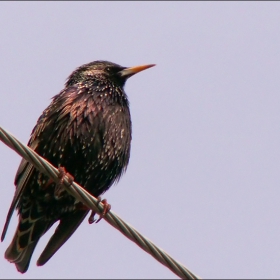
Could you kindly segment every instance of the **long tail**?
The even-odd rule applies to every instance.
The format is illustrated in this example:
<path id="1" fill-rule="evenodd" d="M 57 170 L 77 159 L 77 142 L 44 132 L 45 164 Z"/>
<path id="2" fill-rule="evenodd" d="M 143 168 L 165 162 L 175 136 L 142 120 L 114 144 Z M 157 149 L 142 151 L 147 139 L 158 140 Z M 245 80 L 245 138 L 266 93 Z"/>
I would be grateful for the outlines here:
<path id="1" fill-rule="evenodd" d="M 24 273 L 27 271 L 33 252 L 38 242 L 41 237 L 50 227 L 53 223 L 46 222 L 43 218 L 36 220 L 22 219 L 22 216 L 20 216 L 18 226 L 12 241 L 10 245 L 7 249 L 5 253 L 5 258 L 12 263 L 15 263 L 16 267 L 19 272 Z"/>
<path id="2" fill-rule="evenodd" d="M 17 233 L 16 233 L 11 244 L 10 245 L 7 249 L 5 253 L 5 258 L 12 263 L 15 263 L 16 267 L 19 272 L 24 273 L 27 271 L 33 252 L 38 242 L 38 240 L 34 242 L 33 242 L 26 247 L 22 249 L 19 248 L 17 244 L 17 238 L 18 240 Z"/>
<path id="3" fill-rule="evenodd" d="M 78 211 L 72 214 L 70 214 L 62 218 L 54 233 L 50 239 L 44 250 L 40 256 L 37 262 L 37 265 L 40 266 L 44 265 L 71 236 L 79 226 L 86 216 L 88 212 L 88 210 L 84 210 L 86 211 Z"/>
<path id="4" fill-rule="evenodd" d="M 35 221 L 30 222 L 30 220 L 22 220 L 22 216 L 20 218 L 19 224 L 13 239 L 10 245 L 7 249 L 5 253 L 5 258 L 12 263 L 15 263 L 16 267 L 19 272 L 24 273 L 27 271 L 33 252 L 40 238 L 54 223 L 48 223 L 42 218 Z M 38 266 L 44 265 L 57 251 L 69 238 L 75 231 L 80 224 L 84 219 L 88 212 L 87 210 L 72 213 L 61 218 L 60 222 L 55 231 L 38 260 L 37 263 Z"/>

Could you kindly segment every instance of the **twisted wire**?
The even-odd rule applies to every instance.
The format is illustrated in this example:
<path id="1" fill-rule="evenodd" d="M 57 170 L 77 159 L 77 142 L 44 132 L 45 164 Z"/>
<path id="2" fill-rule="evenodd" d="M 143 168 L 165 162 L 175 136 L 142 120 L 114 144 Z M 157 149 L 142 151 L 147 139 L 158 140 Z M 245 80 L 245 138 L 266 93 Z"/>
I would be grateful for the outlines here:
<path id="1" fill-rule="evenodd" d="M 174 259 L 164 251 L 158 247 L 152 242 L 145 237 L 134 228 L 123 220 L 112 211 L 109 211 L 104 218 L 107 222 L 136 244 L 145 251 L 154 257 L 155 259 L 168 268 L 179 277 L 183 279 L 200 279 L 200 278 Z M 56 182 L 61 181 L 58 177 L 59 172 L 56 168 L 30 148 L 23 144 L 7 131 L 0 127 L 0 140 L 32 164 L 39 170 L 50 177 Z M 99 214 L 103 212 L 104 207 L 101 201 L 100 204 L 97 199 L 75 182 L 70 182 L 68 177 L 64 175 L 63 182 L 63 186 L 65 190 L 88 207 Z"/>

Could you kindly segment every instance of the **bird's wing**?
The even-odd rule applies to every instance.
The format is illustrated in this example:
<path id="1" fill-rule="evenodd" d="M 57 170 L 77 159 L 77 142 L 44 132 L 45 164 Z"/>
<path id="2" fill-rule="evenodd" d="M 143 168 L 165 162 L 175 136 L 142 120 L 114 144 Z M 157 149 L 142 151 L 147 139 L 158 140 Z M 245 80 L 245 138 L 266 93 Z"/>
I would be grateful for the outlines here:
<path id="1" fill-rule="evenodd" d="M 69 114 L 69 107 L 73 100 L 76 96 L 77 89 L 74 86 L 66 90 L 62 91 L 63 94 L 59 94 L 53 97 L 54 100 L 50 106 L 46 108 L 38 120 L 36 125 L 31 133 L 31 137 L 28 144 L 29 147 L 36 151 L 39 147 L 40 139 L 43 140 L 42 133 L 52 136 L 51 130 L 53 130 L 53 125 L 49 125 L 50 123 L 54 124 L 57 120 L 57 112 L 58 108 L 62 108 L 60 114 L 60 118 L 64 118 L 67 119 L 67 114 Z M 22 159 L 15 177 L 15 181 L 16 189 L 12 202 L 7 215 L 5 224 L 2 233 L 1 237 L 1 241 L 3 241 L 5 237 L 9 223 L 11 219 L 13 212 L 17 205 L 20 198 L 32 175 L 36 169 L 28 162 L 24 159 Z M 61 107 L 61 103 L 65 105 L 64 107 Z M 66 120 L 60 120 L 61 123 Z M 66 101 L 64 97 L 68 97 Z M 51 144 L 51 137 L 49 141 Z"/>
<path id="2" fill-rule="evenodd" d="M 56 252 L 70 237 L 75 231 L 79 226 L 86 216 L 88 212 L 88 210 L 80 210 L 72 214 L 70 214 L 62 218 L 54 233 L 39 258 L 36 265 L 40 266 L 44 265 Z"/>
<path id="3" fill-rule="evenodd" d="M 1 237 L 1 241 L 3 241 L 5 237 L 9 223 L 11 219 L 13 212 L 16 207 L 20 197 L 26 185 L 34 170 L 34 166 L 24 159 L 22 159 L 15 177 L 16 190 L 6 218 L 6 220 L 2 233 Z M 29 146 L 33 149 L 37 148 L 38 143 L 36 140 L 34 143 Z"/>

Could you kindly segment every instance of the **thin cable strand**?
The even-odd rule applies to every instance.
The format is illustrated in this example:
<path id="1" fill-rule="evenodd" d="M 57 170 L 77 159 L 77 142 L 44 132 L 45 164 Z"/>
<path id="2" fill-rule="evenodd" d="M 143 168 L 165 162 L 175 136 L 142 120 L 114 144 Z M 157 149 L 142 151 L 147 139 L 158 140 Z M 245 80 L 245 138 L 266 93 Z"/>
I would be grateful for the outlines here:
<path id="1" fill-rule="evenodd" d="M 159 262 L 167 267 L 180 278 L 185 279 L 201 279 L 185 267 L 185 266 L 178 262 L 148 239 L 141 234 L 134 228 L 123 220 L 117 215 L 110 210 L 103 219 L 107 221 L 112 226 L 115 228 L 145 251 L 154 257 Z M 59 171 L 46 160 L 41 157 L 37 153 L 27 146 L 23 144 L 7 131 L 0 127 L 0 140 L 16 152 L 22 157 L 32 164 L 39 170 L 50 177 L 56 182 L 61 182 L 58 177 Z M 70 185 L 69 177 L 64 176 L 63 181 L 63 186 L 65 190 L 80 201 L 86 206 L 99 214 L 103 213 L 104 206 L 101 201 L 99 204 L 97 199 L 89 193 L 82 187 L 75 182 Z"/>

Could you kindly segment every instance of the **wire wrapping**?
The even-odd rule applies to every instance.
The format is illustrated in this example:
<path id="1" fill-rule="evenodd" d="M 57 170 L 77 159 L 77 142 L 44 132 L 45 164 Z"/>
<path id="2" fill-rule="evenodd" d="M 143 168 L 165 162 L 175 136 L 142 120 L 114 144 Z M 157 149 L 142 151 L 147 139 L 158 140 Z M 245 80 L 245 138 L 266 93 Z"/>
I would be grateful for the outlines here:
<path id="1" fill-rule="evenodd" d="M 183 279 L 201 279 L 190 271 L 183 265 L 178 262 L 164 251 L 156 246 L 156 245 L 141 234 L 129 224 L 125 222 L 112 211 L 111 210 L 102 218 L 145 251 L 154 257 L 159 262 L 167 267 L 178 276 Z M 58 170 L 46 160 L 41 157 L 37 153 L 27 146 L 23 144 L 7 131 L 0 127 L 0 140 L 32 164 L 39 170 L 50 177 L 56 182 L 59 182 L 58 174 L 59 174 Z M 74 181 L 71 186 L 67 176 L 65 176 L 63 182 L 63 186 L 65 190 L 84 204 L 89 208 L 100 214 L 103 210 L 103 204 L 100 202 L 83 188 Z"/>

